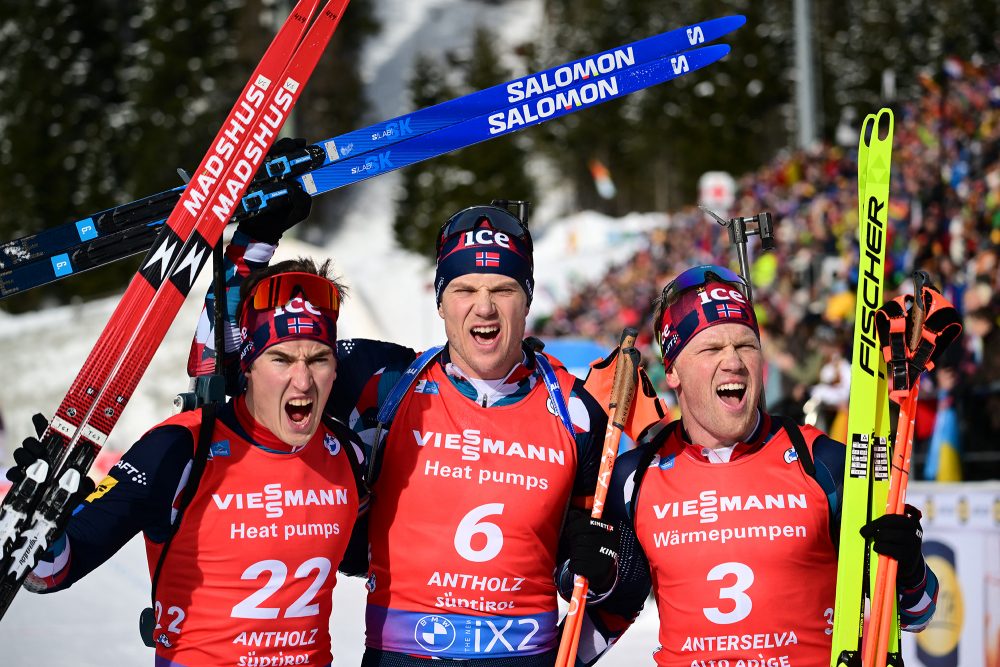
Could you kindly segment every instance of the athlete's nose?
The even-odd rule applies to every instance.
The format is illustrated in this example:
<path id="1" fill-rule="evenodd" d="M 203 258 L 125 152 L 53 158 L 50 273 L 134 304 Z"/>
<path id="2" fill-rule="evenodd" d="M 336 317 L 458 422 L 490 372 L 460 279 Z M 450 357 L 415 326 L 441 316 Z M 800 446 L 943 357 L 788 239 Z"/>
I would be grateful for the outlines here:
<path id="1" fill-rule="evenodd" d="M 304 361 L 300 360 L 292 364 L 291 373 L 291 387 L 297 390 L 305 391 L 311 388 L 313 383 L 313 376 L 308 364 Z"/>
<path id="2" fill-rule="evenodd" d="M 474 310 L 477 315 L 491 315 L 495 310 L 495 305 L 492 293 L 488 288 L 482 288 L 476 292 L 476 295 L 474 305 Z"/>

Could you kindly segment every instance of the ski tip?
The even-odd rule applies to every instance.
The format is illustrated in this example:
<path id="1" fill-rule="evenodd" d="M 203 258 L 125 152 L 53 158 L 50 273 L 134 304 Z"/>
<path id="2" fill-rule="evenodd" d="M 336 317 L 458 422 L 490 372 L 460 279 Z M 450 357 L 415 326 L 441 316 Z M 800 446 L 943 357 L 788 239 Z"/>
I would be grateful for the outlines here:
<path id="1" fill-rule="evenodd" d="M 736 29 L 746 24 L 747 20 L 745 15 L 740 15 L 738 14 L 725 17 L 732 25 L 732 29 Z"/>
<path id="2" fill-rule="evenodd" d="M 715 18 L 690 24 L 678 29 L 677 31 L 684 31 L 691 47 L 701 46 L 714 41 L 740 28 L 746 24 L 747 20 L 744 15 L 735 14 Z"/>
<path id="3" fill-rule="evenodd" d="M 731 50 L 730 44 L 720 43 L 722 44 L 714 44 L 706 46 L 686 52 L 685 55 L 700 54 L 707 63 L 716 61 L 729 54 Z"/>
<path id="4" fill-rule="evenodd" d="M 712 32 L 718 31 L 717 37 L 737 29 L 746 24 L 747 20 L 745 15 L 737 14 L 727 15 L 701 22 L 696 24 L 693 24 L 689 27 L 699 26 Z"/>
<path id="5" fill-rule="evenodd" d="M 692 26 L 696 25 L 707 26 L 712 25 L 721 26 L 723 25 L 737 27 L 746 23 L 746 19 L 745 15 L 739 14 L 730 14 L 690 24 Z"/>

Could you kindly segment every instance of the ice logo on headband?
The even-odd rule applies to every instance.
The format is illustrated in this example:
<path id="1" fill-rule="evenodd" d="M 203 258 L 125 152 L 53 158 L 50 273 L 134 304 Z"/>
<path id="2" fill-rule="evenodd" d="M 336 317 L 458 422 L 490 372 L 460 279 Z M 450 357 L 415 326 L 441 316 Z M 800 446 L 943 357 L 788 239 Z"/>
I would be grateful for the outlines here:
<path id="1" fill-rule="evenodd" d="M 747 303 L 745 298 L 737 289 L 728 289 L 721 287 L 717 287 L 710 290 L 699 291 L 699 295 L 700 303 L 704 305 L 708 305 L 713 301 L 724 301 L 733 300 L 743 305 Z"/>
<path id="2" fill-rule="evenodd" d="M 475 229 L 463 233 L 463 247 L 470 247 L 486 245 L 496 245 L 510 250 L 510 236 L 505 233 L 486 228 Z"/>
<path id="3" fill-rule="evenodd" d="M 280 306 L 275 309 L 274 315 L 279 316 L 286 313 L 297 314 L 307 312 L 320 317 L 323 314 L 307 300 L 302 297 L 294 297 L 284 306 Z"/>

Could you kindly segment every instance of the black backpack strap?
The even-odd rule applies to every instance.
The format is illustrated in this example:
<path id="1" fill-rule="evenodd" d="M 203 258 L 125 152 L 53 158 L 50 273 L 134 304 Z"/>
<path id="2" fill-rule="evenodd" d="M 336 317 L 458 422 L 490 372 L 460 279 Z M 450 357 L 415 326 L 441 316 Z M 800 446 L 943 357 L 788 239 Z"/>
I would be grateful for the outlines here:
<path id="1" fill-rule="evenodd" d="M 362 500 L 369 494 L 369 490 L 365 473 L 365 462 L 363 458 L 363 448 L 356 447 L 357 435 L 346 425 L 334 417 L 324 412 L 322 418 L 323 425 L 338 438 L 344 440 L 341 444 L 350 463 L 358 494 Z"/>
<path id="2" fill-rule="evenodd" d="M 176 521 L 172 525 L 168 536 L 163 546 L 151 579 L 151 593 L 152 607 L 144 609 L 140 615 L 140 635 L 145 645 L 151 648 L 155 647 L 156 641 L 153 635 L 156 623 L 155 614 L 157 584 L 171 543 L 178 530 L 185 511 L 193 499 L 206 466 L 216 419 L 217 405 L 210 401 L 202 407 L 202 419 L 194 452 L 191 470 L 178 504 Z"/>
<path id="3" fill-rule="evenodd" d="M 370 449 L 366 475 L 367 484 L 369 488 L 373 487 L 379 472 L 383 446 L 388 434 L 388 430 L 401 403 L 418 377 L 432 362 L 445 347 L 437 346 L 424 351 L 414 359 L 392 387 L 383 402 L 377 414 L 377 423 Z"/>
<path id="4" fill-rule="evenodd" d="M 773 415 L 772 418 L 778 420 L 788 434 L 801 466 L 808 476 L 816 479 L 816 467 L 809 449 L 799 426 L 795 421 L 787 417 Z"/>
<path id="5" fill-rule="evenodd" d="M 658 453 L 662 445 L 677 426 L 678 422 L 658 422 L 651 427 L 646 429 L 636 444 L 636 449 L 640 450 L 639 458 L 637 462 L 631 495 L 626 500 L 626 508 L 633 531 L 635 527 L 635 509 L 640 489 L 644 476 Z"/>

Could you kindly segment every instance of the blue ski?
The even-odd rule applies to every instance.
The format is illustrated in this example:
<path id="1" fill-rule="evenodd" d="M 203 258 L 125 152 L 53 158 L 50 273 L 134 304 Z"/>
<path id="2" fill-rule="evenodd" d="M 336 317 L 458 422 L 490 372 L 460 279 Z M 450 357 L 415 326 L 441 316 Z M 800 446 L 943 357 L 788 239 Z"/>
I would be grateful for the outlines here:
<path id="1" fill-rule="evenodd" d="M 404 138 L 397 136 L 386 148 L 332 161 L 330 148 L 324 149 L 326 162 L 317 167 L 316 144 L 302 149 L 313 153 L 308 169 L 298 168 L 305 162 L 283 156 L 268 163 L 276 170 L 286 169 L 284 176 L 266 178 L 251 187 L 243 202 L 243 209 L 233 217 L 237 221 L 262 210 L 272 198 L 285 196 L 288 178 L 293 177 L 313 196 L 534 125 L 670 80 L 713 63 L 729 53 L 729 45 L 719 44 L 686 51 L 645 63 L 608 68 L 608 73 L 578 79 L 560 87 L 548 78 L 557 68 L 502 84 L 512 102 L 489 109 L 483 114 L 427 132 Z M 107 264 L 143 251 L 151 245 L 163 221 L 159 215 L 60 250 L 54 254 L 36 254 L 33 260 L 0 272 L 0 299 L 62 278 L 68 275 Z M 145 199 L 118 209 L 128 209 L 127 213 L 152 209 Z M 153 196 L 165 200 L 170 193 L 179 196 L 182 187 Z"/>
<path id="2" fill-rule="evenodd" d="M 577 82 L 653 61 L 714 41 L 745 24 L 745 16 L 733 15 L 693 24 L 608 50 L 435 105 L 318 143 L 324 150 L 324 162 L 312 168 L 325 166 L 333 162 L 384 148 L 396 143 L 480 116 L 517 103 L 520 97 L 569 87 Z M 273 161 L 268 163 L 268 175 L 273 176 L 289 175 L 285 165 Z"/>
<path id="3" fill-rule="evenodd" d="M 501 109 L 518 101 L 511 96 L 528 95 L 539 89 L 557 89 L 574 82 L 658 59 L 715 40 L 745 24 L 744 16 L 734 15 L 697 23 L 647 38 L 454 99 L 316 143 L 298 151 L 268 160 L 257 182 L 299 175 L 330 164 L 338 160 L 385 148 L 399 142 Z M 121 206 L 104 210 L 79 220 L 0 244 L 0 272 L 44 257 L 54 258 L 80 245 L 129 228 L 160 224 L 166 217 L 185 187 L 181 186 Z M 53 269 L 57 278 L 72 267 L 59 257 Z"/>
<path id="4" fill-rule="evenodd" d="M 731 50 L 727 44 L 708 46 L 621 70 L 553 91 L 525 97 L 513 106 L 464 121 L 437 131 L 402 141 L 387 149 L 340 161 L 309 172 L 297 178 L 307 192 L 313 196 L 384 173 L 469 146 L 615 99 L 702 68 L 724 57 Z M 245 205 L 263 197 L 257 192 L 250 192 L 245 199 Z"/>

